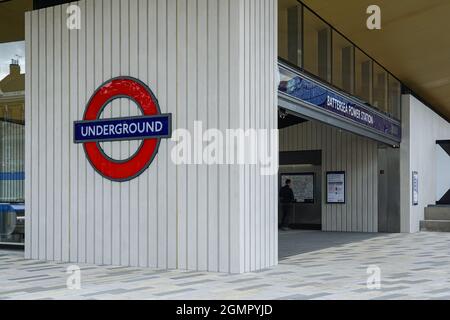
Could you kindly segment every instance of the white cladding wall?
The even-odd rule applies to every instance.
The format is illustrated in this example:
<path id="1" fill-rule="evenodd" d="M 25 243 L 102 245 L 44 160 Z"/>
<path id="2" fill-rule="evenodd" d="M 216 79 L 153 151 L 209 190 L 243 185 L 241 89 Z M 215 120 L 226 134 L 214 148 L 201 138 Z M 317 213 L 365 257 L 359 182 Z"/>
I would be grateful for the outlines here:
<path id="1" fill-rule="evenodd" d="M 355 135 L 315 121 L 310 121 L 280 130 L 280 151 L 318 150 L 322 150 L 322 231 L 351 232 L 378 232 L 378 181 L 377 142 L 366 138 Z M 326 204 L 326 171 L 346 171 L 346 205 Z"/>
<path id="2" fill-rule="evenodd" d="M 430 205 L 434 205 L 438 199 L 436 198 L 437 176 L 436 168 L 437 162 L 437 140 L 450 140 L 450 124 L 437 114 L 414 97 L 410 95 L 404 95 L 402 98 L 402 136 L 400 166 L 401 174 L 401 232 L 418 232 L 420 228 L 420 221 L 424 219 L 424 208 Z M 412 172 L 417 170 L 419 179 L 419 205 L 415 206 L 412 205 Z"/>
<path id="3" fill-rule="evenodd" d="M 150 167 L 137 179 L 123 183 L 114 183 L 104 179 L 94 171 L 87 161 L 82 146 L 73 144 L 73 121 L 81 119 L 86 103 L 96 88 L 109 78 L 126 75 L 138 78 L 149 85 L 158 98 L 162 113 L 173 113 L 173 127 L 193 129 L 194 120 L 203 120 L 203 128 L 276 128 L 277 111 L 275 86 L 277 5 L 276 0 L 88 0 L 77 2 L 81 9 L 81 29 L 69 31 L 66 27 L 66 5 L 26 13 L 26 50 L 27 54 L 26 99 L 26 254 L 28 258 L 92 263 L 231 272 L 249 271 L 268 267 L 277 263 L 277 176 L 260 177 L 257 167 L 224 165 L 174 165 L 170 158 L 170 151 L 175 142 L 162 140 L 158 155 Z M 138 145 L 127 142 L 104 143 L 106 152 L 118 158 L 126 158 Z M 106 116 L 126 116 L 135 112 L 129 102 L 116 100 Z M 278 145 L 272 145 L 276 153 Z"/>
<path id="4" fill-rule="evenodd" d="M 450 157 L 448 153 L 440 146 L 436 143 L 436 166 L 435 170 L 436 174 L 436 201 L 439 201 L 450 189 Z"/>

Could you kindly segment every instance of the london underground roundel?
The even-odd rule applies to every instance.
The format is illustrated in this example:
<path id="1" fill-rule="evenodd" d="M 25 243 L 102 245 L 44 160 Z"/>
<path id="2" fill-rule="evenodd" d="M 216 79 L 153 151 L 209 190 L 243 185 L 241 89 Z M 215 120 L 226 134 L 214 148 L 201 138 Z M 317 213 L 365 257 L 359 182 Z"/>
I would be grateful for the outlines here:
<path id="1" fill-rule="evenodd" d="M 74 142 L 83 144 L 87 158 L 95 170 L 104 177 L 113 181 L 127 181 L 137 177 L 149 167 L 157 153 L 161 139 L 171 137 L 171 114 L 161 114 L 158 101 L 148 86 L 136 79 L 129 77 L 118 77 L 107 81 L 96 90 L 86 106 L 83 121 L 74 121 Z M 114 100 L 121 98 L 127 98 L 135 102 L 142 112 L 141 116 L 101 119 L 100 117 L 105 107 Z M 141 140 L 141 145 L 137 152 L 129 158 L 124 160 L 113 159 L 106 155 L 99 142 L 114 141 L 123 141 L 125 140 Z"/>

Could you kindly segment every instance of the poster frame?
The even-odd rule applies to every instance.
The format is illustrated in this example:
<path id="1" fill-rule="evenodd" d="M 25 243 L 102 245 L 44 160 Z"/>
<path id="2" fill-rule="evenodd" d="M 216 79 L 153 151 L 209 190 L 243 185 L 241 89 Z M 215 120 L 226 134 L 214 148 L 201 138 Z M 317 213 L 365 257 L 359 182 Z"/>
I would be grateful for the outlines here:
<path id="1" fill-rule="evenodd" d="M 282 172 L 284 173 L 280 173 L 280 189 L 284 184 L 284 176 L 312 176 L 313 178 L 313 197 L 312 201 L 308 202 L 300 202 L 297 198 L 295 203 L 302 204 L 315 204 L 316 202 L 316 176 L 315 172 L 294 172 L 296 173 Z"/>
<path id="2" fill-rule="evenodd" d="M 418 206 L 419 204 L 419 175 L 418 171 L 413 171 L 412 174 L 412 180 L 411 184 L 412 188 L 412 205 L 414 206 Z"/>
<path id="3" fill-rule="evenodd" d="M 346 180 L 346 171 L 327 171 L 326 174 L 326 204 L 334 204 L 345 205 L 346 203 L 346 193 L 347 189 Z M 343 175 L 344 187 L 344 193 L 343 198 L 344 196 L 344 201 L 342 202 L 335 202 L 329 201 L 329 196 L 328 192 L 329 188 L 328 189 L 329 181 L 329 176 L 332 175 L 337 175 L 335 174 L 339 174 Z"/>

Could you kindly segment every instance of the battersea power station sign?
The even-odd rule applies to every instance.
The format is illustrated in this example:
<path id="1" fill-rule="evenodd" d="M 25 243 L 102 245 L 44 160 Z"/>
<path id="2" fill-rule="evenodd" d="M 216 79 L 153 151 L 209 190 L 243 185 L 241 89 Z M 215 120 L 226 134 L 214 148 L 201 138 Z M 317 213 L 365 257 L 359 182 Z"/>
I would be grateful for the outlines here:
<path id="1" fill-rule="evenodd" d="M 336 91 L 332 89 L 328 86 L 312 80 L 301 74 L 294 74 L 281 68 L 281 72 L 289 79 L 280 83 L 279 91 L 307 103 L 311 106 L 326 111 L 330 114 L 346 119 L 382 134 L 396 141 L 401 141 L 401 127 L 400 122 L 387 116 L 360 102 Z"/>
<path id="2" fill-rule="evenodd" d="M 87 158 L 96 171 L 107 179 L 114 181 L 125 181 L 133 179 L 142 173 L 152 162 L 157 153 L 161 139 L 171 137 L 171 114 L 161 114 L 158 102 L 151 90 L 143 83 L 136 79 L 128 77 L 118 77 L 108 81 L 98 88 L 91 98 L 86 108 L 82 121 L 74 121 L 74 142 L 83 144 Z M 103 152 L 99 142 L 114 141 L 123 141 L 126 140 L 142 140 L 141 146 L 137 152 L 128 159 L 119 161 L 111 158 Z M 127 98 L 135 102 L 142 112 L 142 116 L 104 119 L 99 119 L 106 106 L 114 100 L 120 98 Z"/>

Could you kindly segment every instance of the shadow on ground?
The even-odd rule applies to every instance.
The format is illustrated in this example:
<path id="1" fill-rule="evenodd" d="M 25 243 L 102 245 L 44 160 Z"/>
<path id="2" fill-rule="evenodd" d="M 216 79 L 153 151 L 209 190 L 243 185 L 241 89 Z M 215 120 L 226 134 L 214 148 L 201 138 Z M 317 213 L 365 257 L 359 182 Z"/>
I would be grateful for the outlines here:
<path id="1" fill-rule="evenodd" d="M 291 231 L 279 231 L 279 259 L 282 260 L 289 257 L 310 252 L 312 252 L 330 248 L 336 248 L 343 245 L 381 237 L 384 234 L 376 233 L 344 233 L 330 232 L 314 231 L 295 230 Z"/>

